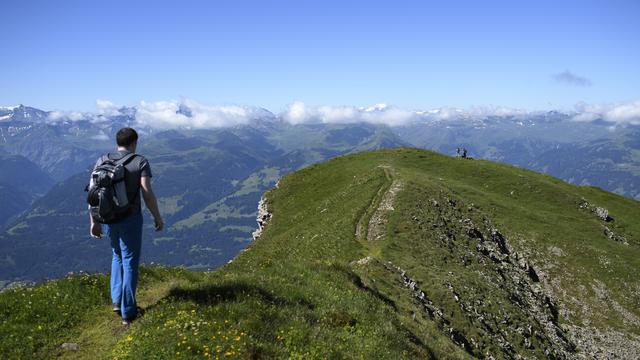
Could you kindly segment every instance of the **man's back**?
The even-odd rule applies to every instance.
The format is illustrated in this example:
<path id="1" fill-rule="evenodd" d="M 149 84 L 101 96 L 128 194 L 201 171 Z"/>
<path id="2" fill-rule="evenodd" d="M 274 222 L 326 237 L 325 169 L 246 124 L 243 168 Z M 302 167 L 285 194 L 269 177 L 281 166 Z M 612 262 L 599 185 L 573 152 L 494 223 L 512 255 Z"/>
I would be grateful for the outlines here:
<path id="1" fill-rule="evenodd" d="M 143 177 L 152 177 L 150 166 L 148 161 L 143 155 L 135 154 L 125 165 L 126 172 L 125 175 L 125 184 L 127 193 L 127 197 L 131 206 L 131 210 L 130 215 L 136 214 L 141 211 L 141 201 L 140 197 L 141 179 Z M 98 159 L 94 168 L 100 165 L 105 156 L 112 160 L 120 160 L 132 152 L 125 150 L 120 150 L 116 152 L 106 154 Z"/>

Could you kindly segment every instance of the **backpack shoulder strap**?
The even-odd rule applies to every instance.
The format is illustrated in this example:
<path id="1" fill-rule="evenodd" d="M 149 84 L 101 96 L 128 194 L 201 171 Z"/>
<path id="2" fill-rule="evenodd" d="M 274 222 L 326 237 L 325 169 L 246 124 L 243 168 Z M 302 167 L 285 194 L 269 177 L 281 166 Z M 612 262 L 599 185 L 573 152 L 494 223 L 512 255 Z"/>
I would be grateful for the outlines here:
<path id="1" fill-rule="evenodd" d="M 128 153 L 122 158 L 116 161 L 116 164 L 120 164 L 125 165 L 131 160 L 135 157 L 139 155 L 135 153 Z"/>

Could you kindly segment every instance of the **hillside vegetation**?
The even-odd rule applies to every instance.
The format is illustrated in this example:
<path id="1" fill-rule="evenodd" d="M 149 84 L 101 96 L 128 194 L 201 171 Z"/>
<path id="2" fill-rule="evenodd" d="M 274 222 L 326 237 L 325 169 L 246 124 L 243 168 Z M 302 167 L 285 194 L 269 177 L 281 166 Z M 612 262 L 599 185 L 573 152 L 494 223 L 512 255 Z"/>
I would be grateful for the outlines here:
<path id="1" fill-rule="evenodd" d="M 168 232 L 161 236 L 155 236 L 152 219 L 148 216 L 144 236 L 146 261 L 203 270 L 216 268 L 226 263 L 249 244 L 255 223 L 256 205 L 263 193 L 274 185 L 279 177 L 308 165 L 347 153 L 401 146 L 402 142 L 385 128 L 358 124 L 344 124 L 287 126 L 274 122 L 265 122 L 260 130 L 250 126 L 209 130 L 167 130 L 142 137 L 139 152 L 149 159 L 153 175 L 153 184 Z M 57 183 L 33 202 L 20 202 L 15 186 L 28 184 L 33 172 L 19 177 L 11 169 L 29 170 L 22 161 L 22 166 L 5 166 L 15 163 L 0 160 L 0 201 L 5 205 L 0 212 L 0 234 L 0 281 L 40 281 L 61 277 L 71 271 L 101 271 L 109 266 L 110 258 L 101 256 L 105 248 L 86 236 L 87 215 L 84 190 L 89 177 L 88 167 L 101 155 L 96 148 L 89 158 L 76 158 L 83 168 L 67 173 L 70 177 Z M 29 139 L 28 144 L 20 145 L 31 149 L 33 135 L 29 132 L 16 137 Z M 113 151 L 114 143 L 101 141 L 102 152 Z M 82 148 L 81 144 L 59 139 L 61 143 Z M 41 152 L 58 154 L 65 151 L 46 148 Z M 14 179 L 10 187 L 3 187 L 3 178 Z M 54 256 L 72 251 L 77 256 Z M 22 158 L 12 155 L 7 158 Z"/>
<path id="2" fill-rule="evenodd" d="M 84 274 L 0 294 L 0 351 L 4 358 L 216 358 L 352 358 L 356 359 L 445 358 L 638 358 L 640 341 L 640 282 L 636 276 L 640 260 L 640 203 L 596 188 L 573 186 L 551 177 L 493 162 L 451 158 L 427 151 L 411 149 L 393 149 L 342 156 L 285 176 L 265 197 L 272 216 L 260 237 L 230 263 L 212 272 L 193 272 L 177 268 L 147 267 L 142 270 L 138 300 L 147 313 L 127 329 L 110 310 L 107 276 Z"/>

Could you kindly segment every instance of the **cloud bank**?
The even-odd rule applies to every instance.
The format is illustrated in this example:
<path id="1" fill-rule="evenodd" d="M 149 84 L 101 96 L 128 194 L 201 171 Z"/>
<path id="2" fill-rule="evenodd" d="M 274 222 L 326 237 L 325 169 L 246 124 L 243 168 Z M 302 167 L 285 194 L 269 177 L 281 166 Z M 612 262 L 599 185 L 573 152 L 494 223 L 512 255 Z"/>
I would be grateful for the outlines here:
<path id="1" fill-rule="evenodd" d="M 80 112 L 70 111 L 50 111 L 47 116 L 47 120 L 52 122 L 63 121 L 78 121 L 83 120 L 88 118 L 86 117 L 90 117 L 94 114 Z"/>
<path id="2" fill-rule="evenodd" d="M 226 127 L 246 124 L 252 120 L 271 114 L 262 109 L 236 105 L 211 106 L 202 104 L 192 100 L 186 99 L 181 101 L 169 101 L 149 102 L 141 101 L 136 108 L 137 110 L 135 116 L 137 122 L 142 125 L 159 128 L 174 128 L 179 127 L 199 129 L 208 128 Z"/>
<path id="3" fill-rule="evenodd" d="M 522 119 L 529 117 L 546 115 L 547 111 L 535 111 L 506 107 L 474 107 L 467 109 L 448 108 L 446 107 L 422 111 L 407 110 L 383 104 L 379 104 L 368 107 L 338 106 L 322 106 L 316 107 L 308 106 L 301 102 L 293 102 L 278 117 L 292 124 L 317 123 L 352 123 L 361 122 L 394 126 L 404 125 L 413 121 L 430 122 L 463 121 L 481 120 L 491 117 Z M 574 121 L 592 122 L 598 120 L 602 120 L 618 125 L 640 125 L 640 100 L 635 101 L 603 104 L 597 104 L 577 103 L 572 112 L 562 112 Z"/>
<path id="4" fill-rule="evenodd" d="M 614 103 L 604 104 L 595 104 L 579 103 L 575 105 L 576 114 L 572 119 L 576 121 L 584 121 L 589 122 L 601 119 L 602 120 L 617 124 L 623 124 L 640 125 L 640 100 L 629 102 Z"/>
<path id="5" fill-rule="evenodd" d="M 297 101 L 289 105 L 285 111 L 280 116 L 286 121 L 292 124 L 313 123 L 351 123 L 364 122 L 374 124 L 384 124 L 392 126 L 401 125 L 418 118 L 419 114 L 416 112 L 405 110 L 384 104 L 379 104 L 369 107 L 337 106 L 329 106 L 311 107 L 306 105 L 302 102 Z"/>
<path id="6" fill-rule="evenodd" d="M 573 73 L 568 70 L 563 71 L 563 72 L 552 75 L 553 79 L 557 82 L 579 87 L 587 87 L 592 85 L 591 80 L 585 77 L 577 75 Z"/>
<path id="7" fill-rule="evenodd" d="M 61 121 L 69 121 L 73 122 L 80 121 L 90 121 L 92 122 L 109 121 L 109 117 L 113 116 L 122 115 L 123 107 L 120 107 L 108 100 L 97 99 L 96 101 L 97 113 L 72 111 L 50 111 L 47 116 L 47 120 L 53 123 Z"/>
<path id="8" fill-rule="evenodd" d="M 114 116 L 123 116 L 132 120 L 132 125 L 159 129 L 183 128 L 206 129 L 237 126 L 254 122 L 278 120 L 292 124 L 313 124 L 364 123 L 393 126 L 399 126 L 414 122 L 474 121 L 494 117 L 520 119 L 546 114 L 546 111 L 531 111 L 507 107 L 473 107 L 466 109 L 445 107 L 427 110 L 409 110 L 385 104 L 378 104 L 366 107 L 346 106 L 311 106 L 299 101 L 293 102 L 276 115 L 262 108 L 237 105 L 208 105 L 189 99 L 150 102 L 142 101 L 131 107 L 119 106 L 108 100 L 96 100 L 97 112 L 91 113 L 54 111 L 49 113 L 49 122 L 88 120 L 94 122 L 110 122 Z M 640 100 L 605 104 L 588 104 L 583 102 L 576 104 L 573 111 L 563 113 L 572 121 L 589 122 L 601 120 L 618 125 L 640 125 Z"/>
<path id="9" fill-rule="evenodd" d="M 133 119 L 132 123 L 137 126 L 159 129 L 186 128 L 199 129 L 227 127 L 246 124 L 255 119 L 262 119 L 275 116 L 266 110 L 260 108 L 236 105 L 224 105 L 210 106 L 188 99 L 151 102 L 143 101 L 131 107 L 117 105 L 109 100 L 100 99 L 96 101 L 97 112 L 93 113 L 65 111 L 53 111 L 48 113 L 48 121 L 52 122 L 67 121 L 89 121 L 94 123 L 111 121 L 112 117 L 123 116 Z"/>

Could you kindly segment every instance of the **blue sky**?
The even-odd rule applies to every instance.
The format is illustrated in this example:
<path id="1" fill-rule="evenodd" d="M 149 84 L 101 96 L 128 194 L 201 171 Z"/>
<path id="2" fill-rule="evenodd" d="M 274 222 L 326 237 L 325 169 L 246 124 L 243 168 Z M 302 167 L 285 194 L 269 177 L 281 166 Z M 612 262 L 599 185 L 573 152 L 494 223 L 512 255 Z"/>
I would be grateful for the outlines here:
<path id="1" fill-rule="evenodd" d="M 0 58 L 0 105 L 26 104 L 50 110 L 94 110 L 96 99 L 107 99 L 117 104 L 187 98 L 210 104 L 233 104 L 261 106 L 276 112 L 297 100 L 312 105 L 345 105 L 364 106 L 381 102 L 415 110 L 439 107 L 504 106 L 531 109 L 569 109 L 579 102 L 595 104 L 640 100 L 640 1 L 340 1 L 55 1 L 3 0 L 0 4 L 0 43 L 3 49 Z"/>

